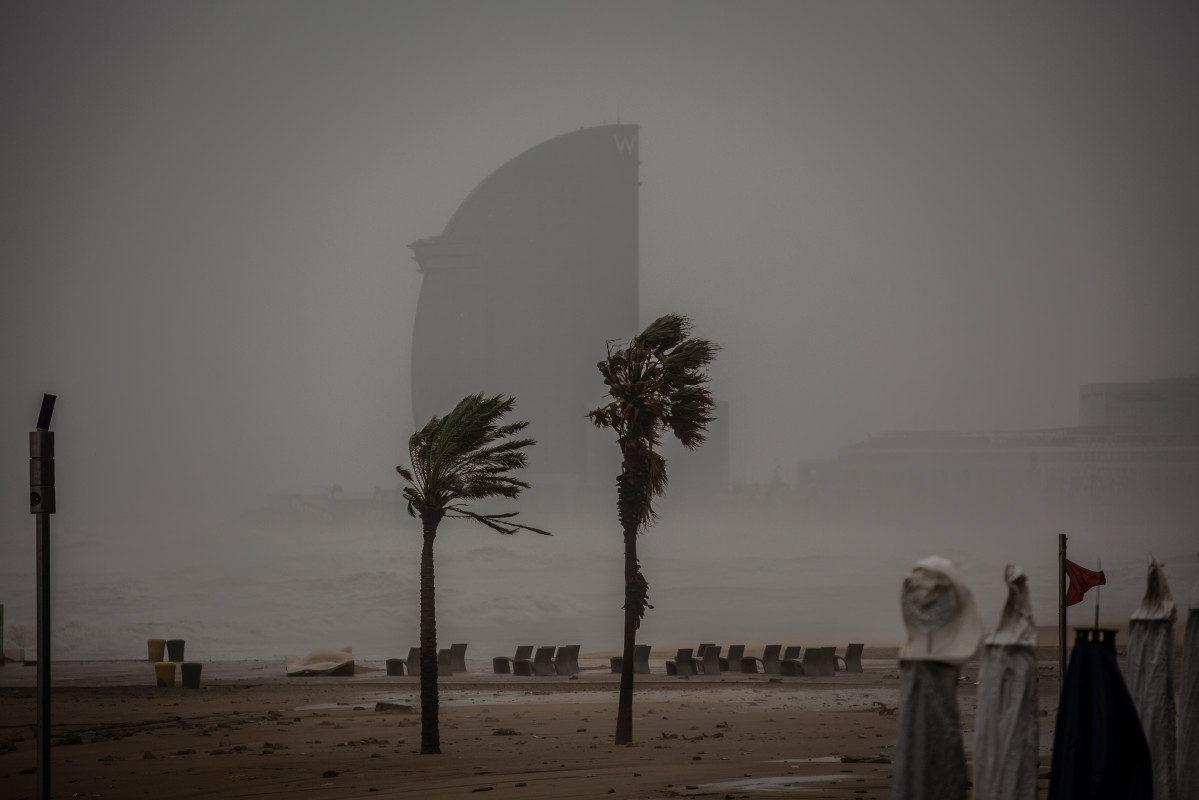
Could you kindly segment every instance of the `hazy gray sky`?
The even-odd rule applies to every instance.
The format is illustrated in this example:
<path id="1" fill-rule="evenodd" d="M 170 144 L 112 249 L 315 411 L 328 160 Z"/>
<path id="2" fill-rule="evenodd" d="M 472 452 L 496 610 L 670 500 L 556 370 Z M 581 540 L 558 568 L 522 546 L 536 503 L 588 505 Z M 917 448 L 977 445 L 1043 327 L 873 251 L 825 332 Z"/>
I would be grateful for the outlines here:
<path id="1" fill-rule="evenodd" d="M 96 528 L 151 524 L 158 508 L 185 514 L 230 513 L 280 491 L 390 486 L 413 424 L 409 384 L 411 333 L 420 280 L 407 244 L 440 231 L 470 190 L 503 162 L 549 137 L 602 121 L 642 125 L 642 321 L 672 310 L 693 316 L 697 332 L 725 346 L 714 372 L 715 393 L 731 402 L 735 478 L 753 481 L 881 430 L 1052 427 L 1076 423 L 1078 383 L 1182 375 L 1199 369 L 1199 11 L 1183 4 L 1045 8 L 1039 4 L 609 3 L 6 2 L 0 8 L 0 265 L 3 458 L 5 527 L 24 531 L 27 442 L 43 391 L 56 393 L 60 494 Z"/>

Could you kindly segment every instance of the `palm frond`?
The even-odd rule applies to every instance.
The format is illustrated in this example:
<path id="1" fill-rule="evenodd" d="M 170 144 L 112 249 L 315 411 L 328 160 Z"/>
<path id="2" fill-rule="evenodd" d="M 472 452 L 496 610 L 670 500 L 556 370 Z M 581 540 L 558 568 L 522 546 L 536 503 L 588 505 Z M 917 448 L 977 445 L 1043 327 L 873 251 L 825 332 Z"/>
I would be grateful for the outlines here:
<path id="1" fill-rule="evenodd" d="M 479 514 L 464 507 L 455 505 L 447 507 L 447 516 L 458 518 L 464 518 L 473 519 L 490 528 L 504 534 L 510 535 L 515 533 L 519 530 L 524 530 L 548 536 L 554 535 L 547 531 L 520 523 L 506 521 L 511 517 L 516 516 L 516 512 L 497 514 Z"/>
<path id="2" fill-rule="evenodd" d="M 403 490 L 410 514 L 415 515 L 431 511 L 443 514 L 453 508 L 458 515 L 477 520 L 503 533 L 513 533 L 519 529 L 542 531 L 512 522 L 495 523 L 496 515 L 481 515 L 452 504 L 459 500 L 479 500 L 494 497 L 516 499 L 529 484 L 509 474 L 526 466 L 527 458 L 524 450 L 536 443 L 530 438 L 512 439 L 529 425 L 524 421 L 500 424 L 501 418 L 514 407 L 515 401 L 502 395 L 473 394 L 463 398 L 445 418 L 435 416 L 410 438 L 408 443 L 411 469 L 399 465 L 396 470 L 410 485 Z"/>
<path id="3" fill-rule="evenodd" d="M 656 452 L 664 432 L 669 431 L 689 450 L 699 446 L 705 439 L 708 424 L 714 419 L 715 402 L 709 390 L 706 369 L 721 348 L 708 340 L 690 337 L 691 319 L 677 314 L 667 314 L 655 320 L 624 346 L 612 340 L 606 343 L 608 358 L 596 364 L 611 400 L 586 414 L 595 427 L 615 429 L 623 457 L 620 499 L 622 519 L 635 520 L 642 529 L 655 518 L 652 500 L 663 493 L 667 484 L 665 460 Z"/>

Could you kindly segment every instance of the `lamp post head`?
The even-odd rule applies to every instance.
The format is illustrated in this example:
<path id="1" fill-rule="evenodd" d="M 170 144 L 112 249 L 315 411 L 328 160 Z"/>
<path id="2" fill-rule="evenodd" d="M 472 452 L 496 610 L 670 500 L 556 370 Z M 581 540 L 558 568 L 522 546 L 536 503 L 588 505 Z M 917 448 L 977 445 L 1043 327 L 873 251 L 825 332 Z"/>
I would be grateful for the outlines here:
<path id="1" fill-rule="evenodd" d="M 50 394 L 43 394 L 42 402 L 36 427 L 40 431 L 48 431 L 49 429 L 54 406 L 56 399 L 56 395 Z"/>

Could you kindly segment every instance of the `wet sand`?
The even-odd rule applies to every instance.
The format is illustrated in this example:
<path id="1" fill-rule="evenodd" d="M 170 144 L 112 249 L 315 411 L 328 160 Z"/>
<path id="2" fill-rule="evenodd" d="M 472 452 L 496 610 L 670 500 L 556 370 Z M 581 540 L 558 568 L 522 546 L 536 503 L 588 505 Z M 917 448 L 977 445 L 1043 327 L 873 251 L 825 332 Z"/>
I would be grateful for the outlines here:
<path id="1" fill-rule="evenodd" d="M 52 786 L 54 797 L 354 797 L 451 798 L 475 796 L 529 800 L 580 798 L 889 798 L 896 739 L 899 672 L 895 657 L 863 659 L 865 671 L 826 677 L 783 677 L 734 673 L 684 678 L 666 675 L 661 657 L 654 654 L 652 676 L 638 676 L 633 745 L 613 746 L 618 676 L 611 673 L 605 653 L 581 657 L 578 678 L 492 675 L 490 659 L 467 659 L 468 673 L 441 679 L 441 756 L 421 756 L 417 677 L 388 677 L 381 663 L 359 662 L 355 676 L 286 678 L 282 660 L 206 663 L 200 689 L 156 688 L 152 664 L 140 661 L 54 663 Z M 35 796 L 35 668 L 11 663 L 0 668 L 0 799 Z M 1047 773 L 1057 686 L 1051 662 L 1041 662 L 1042 772 Z M 965 666 L 959 696 L 968 752 L 972 745 L 977 665 Z M 1039 781 L 1039 797 L 1046 795 L 1048 780 Z"/>

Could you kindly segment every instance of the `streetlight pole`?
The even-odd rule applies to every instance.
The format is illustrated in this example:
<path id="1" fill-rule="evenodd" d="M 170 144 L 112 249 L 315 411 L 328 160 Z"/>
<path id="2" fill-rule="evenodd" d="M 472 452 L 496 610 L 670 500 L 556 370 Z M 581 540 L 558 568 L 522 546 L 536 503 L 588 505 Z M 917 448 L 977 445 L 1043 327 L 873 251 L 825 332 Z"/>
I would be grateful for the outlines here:
<path id="1" fill-rule="evenodd" d="M 50 605 L 50 516 L 55 510 L 54 435 L 49 428 L 56 396 L 44 393 L 36 430 L 30 433 L 30 511 L 36 517 L 37 591 L 37 751 L 37 797 L 41 800 L 50 800 L 50 734 L 51 628 Z"/>

